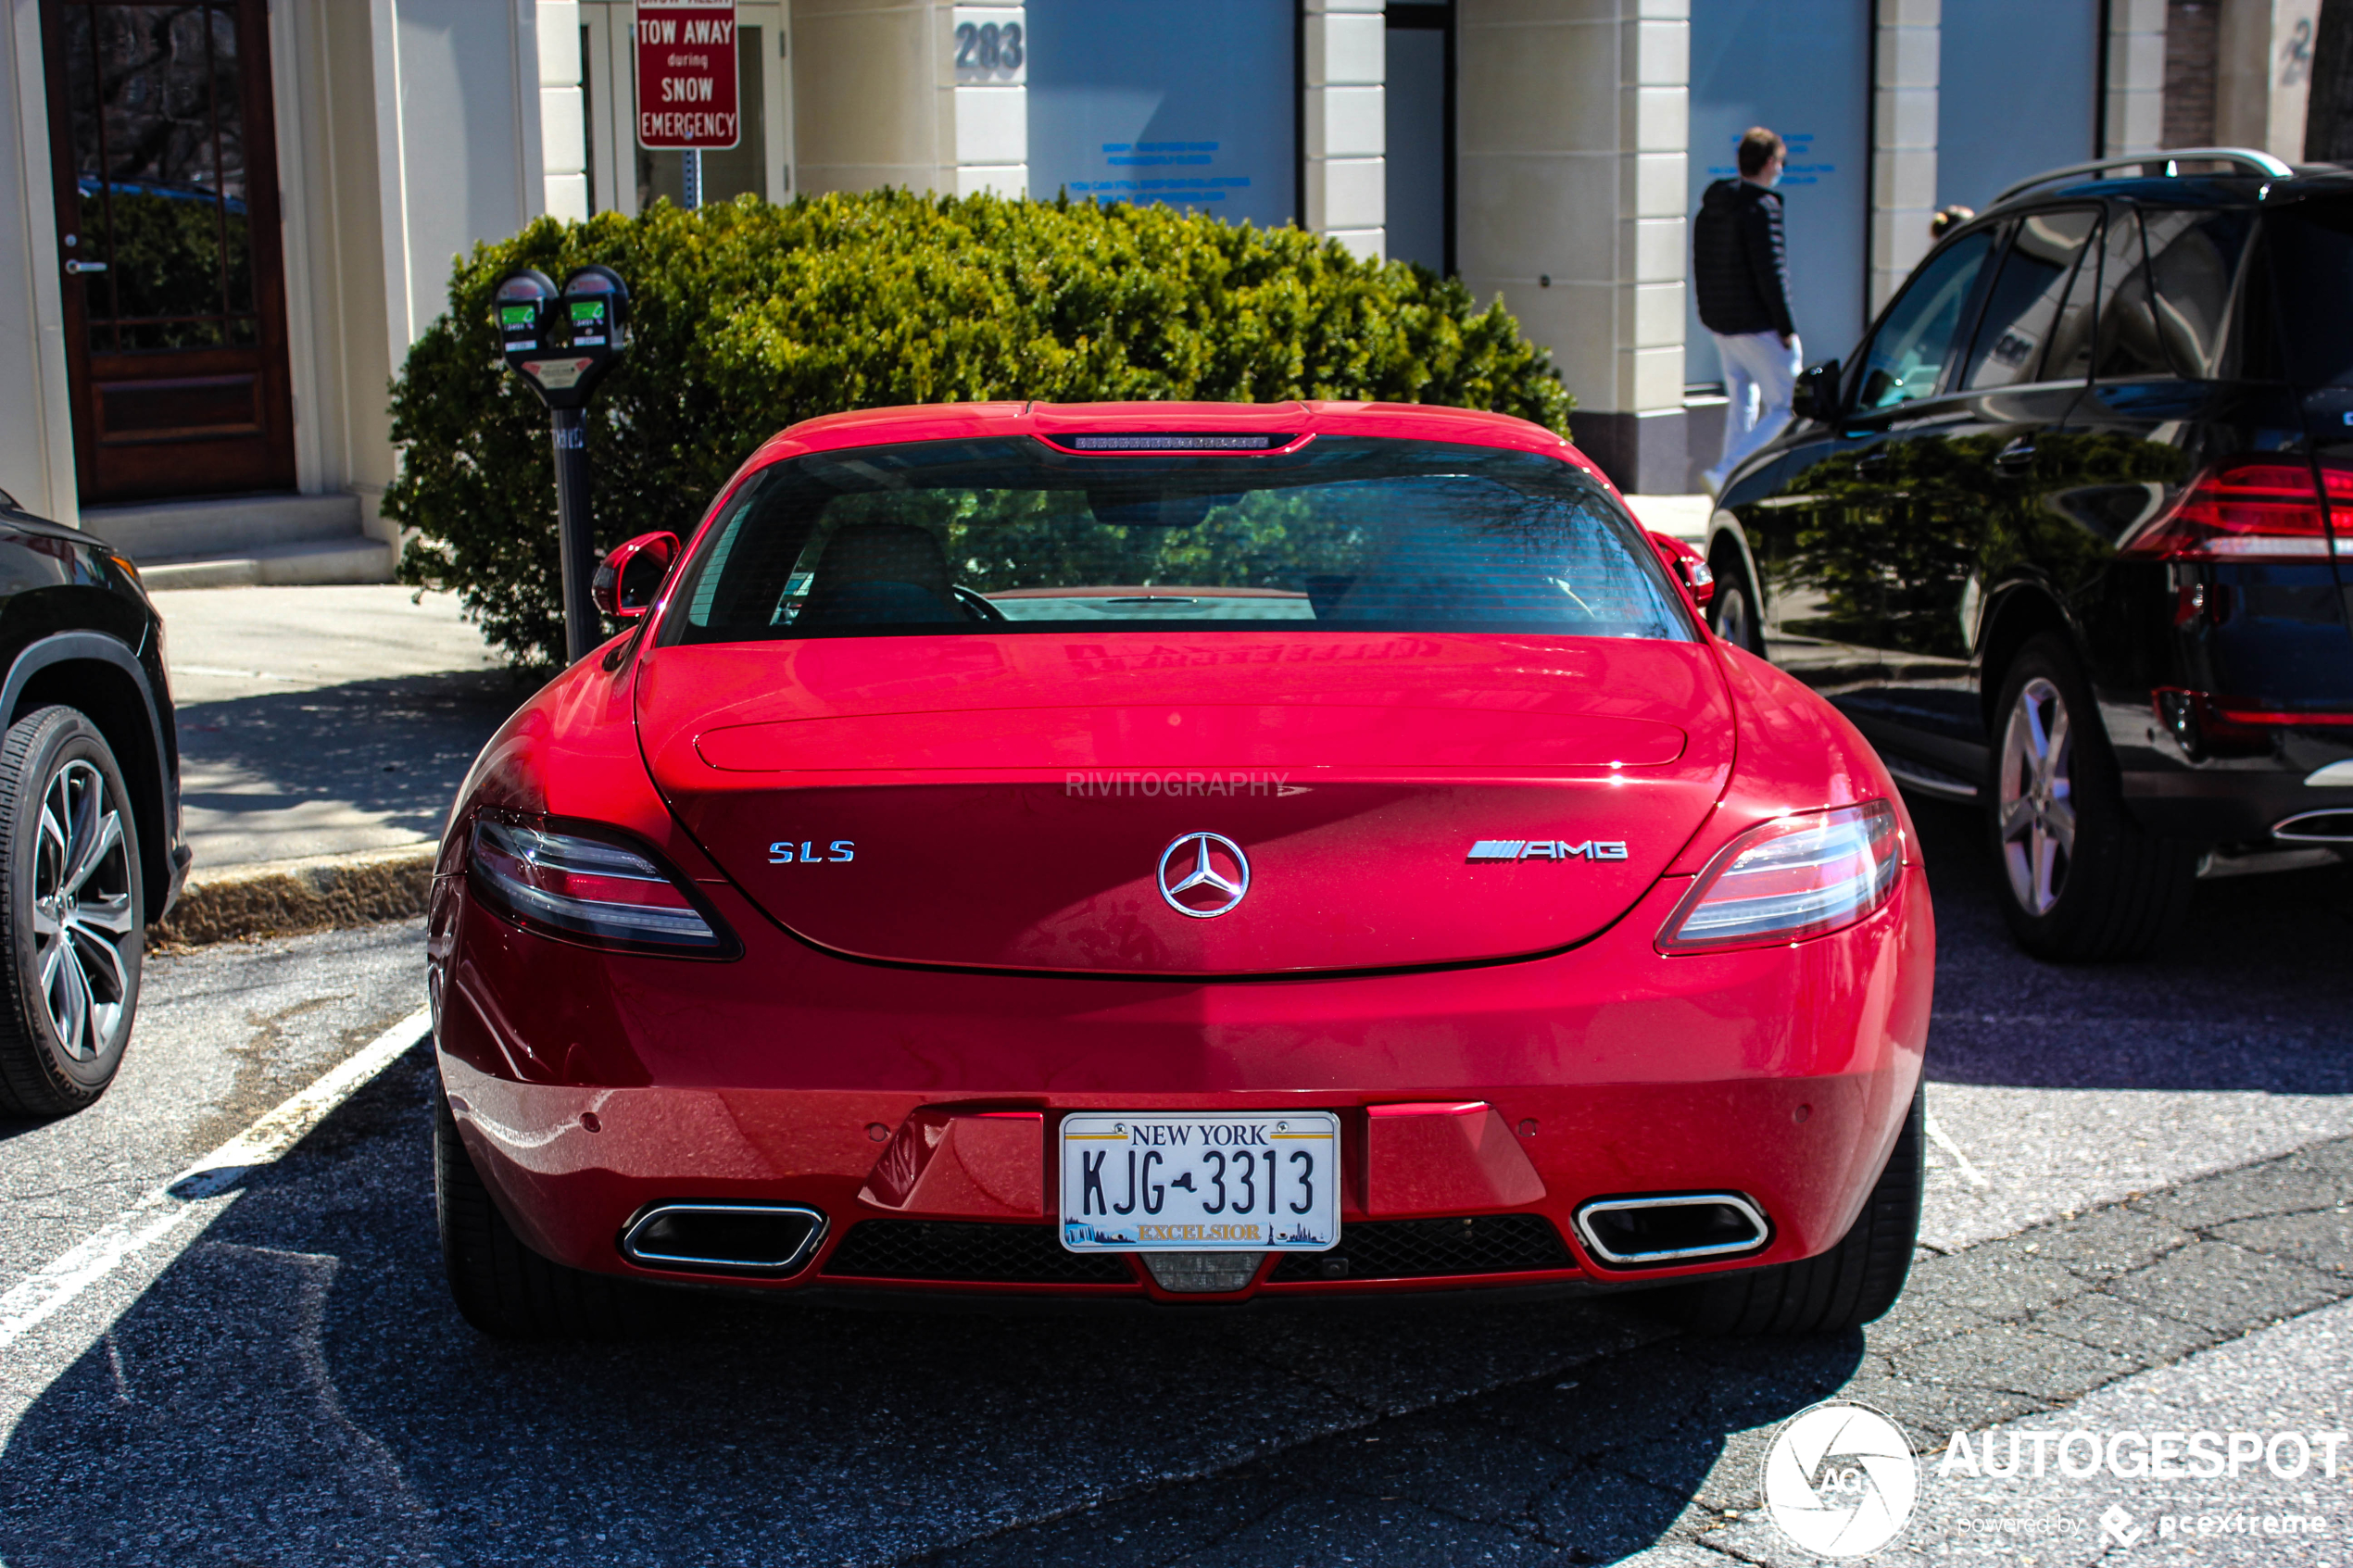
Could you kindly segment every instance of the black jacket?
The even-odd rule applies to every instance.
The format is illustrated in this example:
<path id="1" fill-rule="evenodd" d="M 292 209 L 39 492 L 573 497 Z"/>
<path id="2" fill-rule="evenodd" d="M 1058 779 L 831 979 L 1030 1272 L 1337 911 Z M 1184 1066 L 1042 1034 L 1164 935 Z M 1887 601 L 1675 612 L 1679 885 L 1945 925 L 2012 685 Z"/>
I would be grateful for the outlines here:
<path id="1" fill-rule="evenodd" d="M 1789 277 L 1782 221 L 1782 198 L 1778 192 L 1744 180 L 1724 178 L 1707 187 L 1693 229 L 1693 282 L 1699 317 L 1711 332 L 1729 335 L 1770 332 L 1793 335 L 1795 329 L 1789 303 Z"/>

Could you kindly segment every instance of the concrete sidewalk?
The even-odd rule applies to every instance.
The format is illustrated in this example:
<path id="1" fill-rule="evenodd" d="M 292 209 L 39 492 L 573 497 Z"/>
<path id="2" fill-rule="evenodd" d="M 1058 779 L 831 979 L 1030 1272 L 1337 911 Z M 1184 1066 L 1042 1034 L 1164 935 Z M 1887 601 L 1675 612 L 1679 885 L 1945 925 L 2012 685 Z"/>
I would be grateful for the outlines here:
<path id="1" fill-rule="evenodd" d="M 183 814 L 194 858 L 190 891 L 164 935 L 188 940 L 210 940 L 413 914 L 420 908 L 430 854 L 463 774 L 488 737 L 532 689 L 460 615 L 454 596 L 392 585 L 275 586 L 157 591 L 182 746 Z"/>
<path id="2" fill-rule="evenodd" d="M 1624 496 L 1629 508 L 1644 528 L 1697 544 L 1705 538 L 1714 502 L 1706 495 L 1649 495 L 1636 494 Z"/>

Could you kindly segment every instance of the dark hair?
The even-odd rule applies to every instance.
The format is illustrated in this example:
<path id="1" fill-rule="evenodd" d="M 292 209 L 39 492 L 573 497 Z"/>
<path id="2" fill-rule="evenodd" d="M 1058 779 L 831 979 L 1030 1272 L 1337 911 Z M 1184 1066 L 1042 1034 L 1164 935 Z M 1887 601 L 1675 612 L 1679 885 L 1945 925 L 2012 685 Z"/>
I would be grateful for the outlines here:
<path id="1" fill-rule="evenodd" d="M 1775 157 L 1785 155 L 1786 148 L 1782 137 L 1764 127 L 1752 127 L 1743 133 L 1738 149 L 1738 167 L 1743 177 L 1753 177 L 1760 173 Z"/>

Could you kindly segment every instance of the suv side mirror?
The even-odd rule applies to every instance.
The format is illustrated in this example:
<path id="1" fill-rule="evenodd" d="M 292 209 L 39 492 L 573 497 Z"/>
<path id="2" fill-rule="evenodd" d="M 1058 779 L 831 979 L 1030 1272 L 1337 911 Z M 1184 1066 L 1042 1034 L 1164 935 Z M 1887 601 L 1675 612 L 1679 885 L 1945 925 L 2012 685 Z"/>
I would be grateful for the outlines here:
<path id="1" fill-rule="evenodd" d="M 1646 531 L 1646 536 L 1661 561 L 1687 592 L 1695 608 L 1705 610 L 1712 600 L 1715 592 L 1713 573 L 1705 559 L 1689 543 L 1664 533 Z"/>
<path id="2" fill-rule="evenodd" d="M 659 531 L 634 537 L 611 550 L 597 569 L 592 581 L 591 596 L 598 608 L 606 615 L 625 621 L 639 618 L 650 608 L 682 546 L 676 534 Z"/>
<path id="3" fill-rule="evenodd" d="M 1838 359 L 1830 359 L 1807 368 L 1802 372 L 1793 390 L 1792 406 L 1793 414 L 1798 418 L 1822 422 L 1835 422 L 1842 411 L 1838 406 L 1842 366 Z"/>

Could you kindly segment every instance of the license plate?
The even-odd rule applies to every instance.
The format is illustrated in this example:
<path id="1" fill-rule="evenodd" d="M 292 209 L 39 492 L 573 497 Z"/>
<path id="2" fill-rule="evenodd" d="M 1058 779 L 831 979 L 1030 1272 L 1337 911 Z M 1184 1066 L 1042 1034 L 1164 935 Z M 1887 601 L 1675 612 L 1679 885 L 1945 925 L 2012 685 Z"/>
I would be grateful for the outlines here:
<path id="1" fill-rule="evenodd" d="M 1073 1251 L 1325 1250 L 1339 1241 L 1339 1131 L 1337 1115 L 1323 1110 L 1276 1113 L 1086 1113 L 1065 1116 L 1061 1132 L 1061 1185 L 1063 1246 Z"/>

